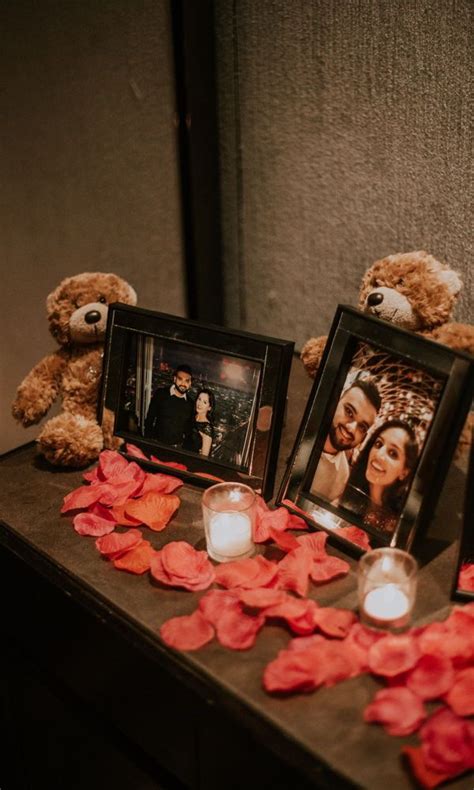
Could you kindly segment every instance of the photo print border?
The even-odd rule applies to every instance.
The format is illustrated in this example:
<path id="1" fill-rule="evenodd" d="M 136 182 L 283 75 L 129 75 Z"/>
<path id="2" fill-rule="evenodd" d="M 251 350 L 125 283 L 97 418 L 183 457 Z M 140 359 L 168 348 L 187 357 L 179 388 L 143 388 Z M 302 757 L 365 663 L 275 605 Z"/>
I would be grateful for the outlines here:
<path id="1" fill-rule="evenodd" d="M 471 426 L 471 441 L 469 465 L 467 472 L 462 526 L 451 596 L 453 600 L 466 601 L 474 601 L 474 589 L 471 588 L 474 568 L 474 426 Z M 463 588 L 463 573 L 468 584 Z"/>
<path id="2" fill-rule="evenodd" d="M 99 399 L 98 420 L 115 440 L 118 448 L 123 454 L 152 469 L 169 472 L 169 464 L 173 464 L 173 473 L 189 483 L 203 487 L 211 485 L 217 480 L 241 480 L 268 499 L 272 497 L 294 342 L 201 323 L 184 318 L 117 303 L 110 306 L 105 346 L 101 395 Z M 174 446 L 145 434 L 145 422 L 150 402 L 156 389 L 166 380 L 168 389 L 173 382 L 176 363 L 191 366 L 193 373 L 191 399 L 202 388 L 216 390 L 215 414 L 222 414 L 226 402 L 227 423 L 221 421 L 213 435 L 213 447 L 208 457 L 183 446 Z M 240 451 L 229 459 L 219 446 L 214 449 L 214 437 L 222 438 L 226 430 L 233 431 L 231 407 L 239 400 L 239 392 L 243 396 L 236 406 L 246 413 L 239 417 L 243 427 Z M 225 390 L 217 380 L 220 367 L 232 385 Z M 125 449 L 129 443 L 143 452 L 147 459 L 136 457 Z M 157 362 L 154 349 L 164 349 L 162 361 Z M 134 405 L 130 407 L 130 388 Z M 129 375 L 136 366 L 136 376 Z M 202 365 L 208 375 L 202 375 Z"/>
<path id="3" fill-rule="evenodd" d="M 277 505 L 285 505 L 290 511 L 303 516 L 310 526 L 325 530 L 345 551 L 357 555 L 368 549 L 388 545 L 410 551 L 416 533 L 421 537 L 432 514 L 471 402 L 474 388 L 474 361 L 470 355 L 459 352 L 347 306 L 338 305 L 323 356 L 276 500 Z M 340 400 L 351 377 L 354 359 L 365 347 L 410 371 L 427 381 L 432 377 L 438 388 L 436 407 L 429 425 L 425 428 L 423 444 L 418 453 L 415 468 L 411 471 L 409 488 L 397 514 L 396 522 L 389 532 L 380 529 L 356 511 L 343 506 L 343 497 L 332 502 L 311 492 L 315 471 L 318 467 Z M 378 426 L 372 415 L 364 427 L 367 432 L 367 444 Z M 361 378 L 377 378 L 370 367 L 360 371 Z"/>

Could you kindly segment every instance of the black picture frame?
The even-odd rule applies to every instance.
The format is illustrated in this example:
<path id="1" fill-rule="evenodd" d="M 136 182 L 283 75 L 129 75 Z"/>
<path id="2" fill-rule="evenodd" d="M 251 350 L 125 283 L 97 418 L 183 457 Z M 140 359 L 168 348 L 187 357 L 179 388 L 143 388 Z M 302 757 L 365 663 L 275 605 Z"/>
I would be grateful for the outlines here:
<path id="1" fill-rule="evenodd" d="M 389 545 L 409 551 L 416 533 L 420 536 L 429 521 L 472 399 L 474 384 L 474 370 L 472 357 L 344 305 L 338 305 L 323 356 L 276 500 L 277 505 L 283 504 L 291 511 L 303 516 L 310 526 L 324 530 L 348 552 L 357 555 L 370 548 Z M 315 493 L 316 474 L 342 397 L 358 377 L 372 379 L 385 396 L 374 420 L 369 426 L 365 440 L 368 457 L 371 438 L 378 444 L 391 436 L 384 427 L 389 419 L 404 419 L 398 435 L 403 437 L 406 449 L 408 441 L 407 422 L 415 435 L 417 451 L 410 471 L 403 469 L 406 490 L 395 511 L 383 504 L 374 505 L 371 497 L 386 495 L 389 489 L 370 484 L 366 475 L 373 475 L 373 469 L 369 470 L 369 457 L 363 458 L 364 441 L 357 448 L 360 458 L 358 471 L 367 490 L 366 494 L 350 482 L 357 476 L 354 449 L 349 473 L 342 492 L 332 501 Z M 354 499 L 346 495 L 357 491 L 364 506 L 353 506 Z M 377 429 L 381 431 L 382 437 L 375 438 Z"/>
<path id="2" fill-rule="evenodd" d="M 293 342 L 201 323 L 184 318 L 117 303 L 110 306 L 105 344 L 101 395 L 99 399 L 99 421 L 123 454 L 153 469 L 170 472 L 169 464 L 174 465 L 173 472 L 189 483 L 202 486 L 212 485 L 217 480 L 241 480 L 269 500 L 272 494 L 290 370 L 294 346 Z M 159 439 L 152 435 L 157 423 L 145 425 L 151 399 L 157 388 L 168 389 L 173 385 L 173 373 L 180 364 L 193 368 L 192 388 L 185 394 L 191 408 L 197 389 L 208 388 L 216 400 L 211 432 L 212 444 L 209 456 L 202 456 L 186 434 L 184 446 L 172 446 L 168 437 Z"/>
<path id="3" fill-rule="evenodd" d="M 461 571 L 466 564 L 474 564 L 474 426 L 471 426 L 471 440 L 469 464 L 467 474 L 464 502 L 464 508 L 461 533 L 453 583 L 451 597 L 456 600 L 463 601 L 474 601 L 474 589 L 467 589 L 462 587 L 462 582 Z"/>

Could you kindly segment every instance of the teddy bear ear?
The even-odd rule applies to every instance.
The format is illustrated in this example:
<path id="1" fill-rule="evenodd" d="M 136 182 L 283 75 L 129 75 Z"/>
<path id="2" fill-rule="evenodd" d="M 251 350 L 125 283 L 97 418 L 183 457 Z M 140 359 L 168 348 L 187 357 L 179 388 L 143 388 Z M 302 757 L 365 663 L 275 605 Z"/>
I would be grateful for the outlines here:
<path id="1" fill-rule="evenodd" d="M 134 288 L 127 283 L 127 303 L 133 306 L 137 305 L 138 298 L 137 294 Z"/>
<path id="2" fill-rule="evenodd" d="M 427 260 L 427 266 L 428 270 L 434 273 L 439 281 L 444 284 L 452 296 L 457 296 L 461 290 L 462 286 L 462 281 L 459 275 L 455 271 L 444 265 L 431 256 L 429 256 L 429 260 Z"/>

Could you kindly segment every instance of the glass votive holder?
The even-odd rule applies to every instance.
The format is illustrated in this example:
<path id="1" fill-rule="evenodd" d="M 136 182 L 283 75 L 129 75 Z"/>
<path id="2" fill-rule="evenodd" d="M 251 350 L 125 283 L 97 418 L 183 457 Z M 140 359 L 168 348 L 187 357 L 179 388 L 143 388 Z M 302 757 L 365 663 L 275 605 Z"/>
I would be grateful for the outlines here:
<path id="1" fill-rule="evenodd" d="M 417 575 L 418 567 L 417 563 L 413 556 L 403 550 L 392 548 L 380 548 L 368 552 L 361 557 L 358 568 L 358 594 L 360 619 L 365 624 L 374 628 L 393 630 L 403 629 L 408 625 L 416 598 Z"/>
<path id="2" fill-rule="evenodd" d="M 209 556 L 219 562 L 226 562 L 251 557 L 255 552 L 255 545 L 253 539 L 253 531 L 256 514 L 256 494 L 249 486 L 236 482 L 228 482 L 214 485 L 205 490 L 202 499 L 202 508 L 207 550 Z"/>

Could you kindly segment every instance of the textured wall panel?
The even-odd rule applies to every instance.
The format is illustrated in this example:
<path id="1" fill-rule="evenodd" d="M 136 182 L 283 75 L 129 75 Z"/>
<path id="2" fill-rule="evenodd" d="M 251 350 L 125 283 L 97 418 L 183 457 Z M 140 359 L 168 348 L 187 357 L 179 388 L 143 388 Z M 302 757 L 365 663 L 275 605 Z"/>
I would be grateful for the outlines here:
<path id="1" fill-rule="evenodd" d="M 473 320 L 473 277 L 470 262 L 470 149 L 471 137 L 469 99 L 473 92 L 470 61 L 470 5 L 467 0 L 435 2 L 431 0 L 344 0 L 259 0 L 218 0 L 216 16 L 218 47 L 226 299 L 228 323 L 293 339 L 300 346 L 309 335 L 327 332 L 337 302 L 356 303 L 360 276 L 372 261 L 389 253 L 424 248 L 463 273 L 465 286 L 456 314 L 458 320 Z"/>
<path id="2" fill-rule="evenodd" d="M 140 305 L 183 315 L 185 309 L 177 158 L 174 122 L 174 87 L 169 10 L 167 0 L 83 0 L 79 2 L 18 0 L 2 5 L 0 25 L 0 67 L 3 77 L 0 98 L 1 125 L 0 132 L 0 258 L 3 276 L 0 303 L 2 327 L 1 373 L 2 427 L 1 450 L 28 440 L 35 431 L 16 428 L 8 410 L 18 383 L 38 359 L 56 347 L 47 330 L 44 302 L 46 294 L 65 276 L 83 271 L 114 271 L 126 277 L 137 289 Z"/>

